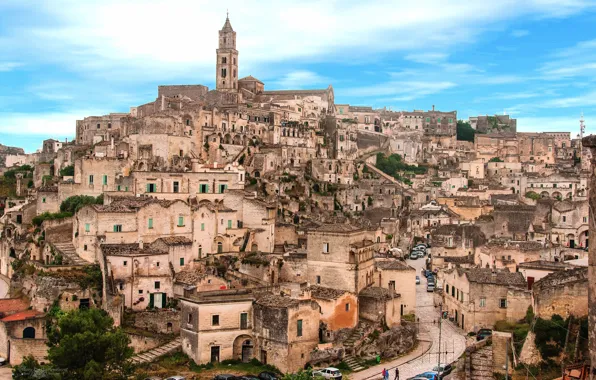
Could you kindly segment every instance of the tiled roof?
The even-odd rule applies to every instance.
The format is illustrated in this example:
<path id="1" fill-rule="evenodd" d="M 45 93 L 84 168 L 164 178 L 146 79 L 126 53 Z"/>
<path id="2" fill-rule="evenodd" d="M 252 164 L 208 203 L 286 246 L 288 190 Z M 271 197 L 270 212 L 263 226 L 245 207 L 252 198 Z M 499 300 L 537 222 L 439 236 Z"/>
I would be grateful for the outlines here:
<path id="1" fill-rule="evenodd" d="M 386 299 L 384 300 L 401 297 L 399 294 L 393 292 L 388 289 L 383 288 L 374 286 L 370 286 L 362 290 L 359 294 L 360 297 L 365 297 L 379 299 Z"/>
<path id="2" fill-rule="evenodd" d="M 542 260 L 538 260 L 534 261 L 528 262 L 523 262 L 517 265 L 520 268 L 527 269 L 550 270 L 555 271 L 559 271 L 574 268 L 573 265 L 562 262 L 558 262 Z"/>
<path id="3" fill-rule="evenodd" d="M 299 304 L 300 302 L 299 300 L 288 297 L 277 295 L 270 293 L 266 292 L 255 295 L 257 296 L 256 304 L 267 307 L 276 308 L 284 308 L 294 306 Z"/>
<path id="4" fill-rule="evenodd" d="M 185 237 L 179 236 L 171 236 L 167 237 L 164 237 L 157 239 L 163 242 L 167 245 L 173 246 L 186 245 L 192 245 L 192 241 L 189 239 Z"/>
<path id="5" fill-rule="evenodd" d="M 498 271 L 494 271 L 489 268 L 471 268 L 469 269 L 457 269 L 459 275 L 466 275 L 469 282 L 484 284 L 490 284 L 508 286 L 517 286 L 524 287 L 528 285 L 522 273 L 518 272 Z"/>
<path id="6" fill-rule="evenodd" d="M 2 314 L 13 313 L 25 310 L 29 307 L 29 302 L 23 299 L 19 298 L 7 298 L 3 299 L 0 299 L 0 313 Z"/>
<path id="7" fill-rule="evenodd" d="M 189 285 L 196 285 L 197 282 L 202 279 L 206 277 L 206 274 L 204 273 L 199 272 L 195 270 L 183 270 L 175 275 L 175 282 L 184 284 Z"/>
<path id="8" fill-rule="evenodd" d="M 415 270 L 415 269 L 411 267 L 404 262 L 400 260 L 396 260 L 394 259 L 392 260 L 386 260 L 378 261 L 375 263 L 377 268 L 379 268 L 383 270 L 397 270 L 404 271 Z"/>
<path id="9" fill-rule="evenodd" d="M 154 249 L 149 246 L 145 246 L 141 250 L 136 242 L 131 244 L 102 244 L 101 249 L 104 255 L 125 256 L 150 255 L 163 255 L 168 253 L 160 251 Z"/>
<path id="10" fill-rule="evenodd" d="M 316 231 L 323 232 L 352 232 L 361 229 L 353 225 L 344 223 L 339 223 L 337 224 L 323 224 L 315 229 Z"/>
<path id="11" fill-rule="evenodd" d="M 44 314 L 36 310 L 27 310 L 25 311 L 19 312 L 3 318 L 0 320 L 3 322 L 20 321 L 39 316 Z"/>
<path id="12" fill-rule="evenodd" d="M 343 290 L 331 288 L 324 287 L 316 285 L 310 287 L 312 297 L 320 299 L 337 299 L 345 294 L 350 292 Z"/>

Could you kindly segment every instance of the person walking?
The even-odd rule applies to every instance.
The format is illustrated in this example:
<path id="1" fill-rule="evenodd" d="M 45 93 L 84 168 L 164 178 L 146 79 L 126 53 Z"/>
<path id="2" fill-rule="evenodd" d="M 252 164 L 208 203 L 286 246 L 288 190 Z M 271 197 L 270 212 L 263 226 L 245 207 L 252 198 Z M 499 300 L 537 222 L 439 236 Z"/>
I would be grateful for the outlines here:
<path id="1" fill-rule="evenodd" d="M 393 380 L 399 380 L 399 370 L 397 366 L 395 369 L 395 379 Z"/>
<path id="2" fill-rule="evenodd" d="M 384 368 L 382 372 L 382 375 L 384 380 L 388 380 L 388 371 Z"/>

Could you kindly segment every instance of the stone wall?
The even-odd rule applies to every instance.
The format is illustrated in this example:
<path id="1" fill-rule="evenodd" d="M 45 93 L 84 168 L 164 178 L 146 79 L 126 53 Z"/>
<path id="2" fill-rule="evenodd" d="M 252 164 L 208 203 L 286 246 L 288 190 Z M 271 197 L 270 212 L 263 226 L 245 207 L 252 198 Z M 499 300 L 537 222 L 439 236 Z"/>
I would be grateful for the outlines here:
<path id="1" fill-rule="evenodd" d="M 47 362 L 46 358 L 48 349 L 46 342 L 46 339 L 26 339 L 10 338 L 10 364 L 14 366 L 22 363 L 24 357 L 31 355 L 35 357 L 40 362 Z"/>
<path id="2" fill-rule="evenodd" d="M 132 325 L 137 328 L 160 334 L 174 334 L 178 335 L 180 332 L 180 314 L 179 310 L 161 309 L 151 310 L 135 312 L 127 316 L 127 320 L 130 320 Z"/>
<path id="3" fill-rule="evenodd" d="M 534 311 L 537 316 L 547 319 L 554 314 L 561 315 L 564 319 L 570 315 L 580 317 L 588 315 L 588 290 L 589 286 L 587 277 L 554 286 L 543 287 L 537 286 L 533 287 L 534 299 Z"/>
<path id="4" fill-rule="evenodd" d="M 511 341 L 512 337 L 511 333 L 504 332 L 494 331 L 492 336 L 493 372 L 504 374 L 505 372 L 504 368 L 507 362 L 508 373 L 512 373 L 513 366 L 510 359 L 512 354 Z"/>
<path id="5" fill-rule="evenodd" d="M 136 334 L 131 332 L 126 332 L 131 341 L 132 342 L 128 345 L 133 348 L 135 354 L 138 353 L 147 351 L 157 347 L 167 342 L 167 338 L 166 340 L 165 337 L 155 336 L 149 336 L 140 334 Z"/>

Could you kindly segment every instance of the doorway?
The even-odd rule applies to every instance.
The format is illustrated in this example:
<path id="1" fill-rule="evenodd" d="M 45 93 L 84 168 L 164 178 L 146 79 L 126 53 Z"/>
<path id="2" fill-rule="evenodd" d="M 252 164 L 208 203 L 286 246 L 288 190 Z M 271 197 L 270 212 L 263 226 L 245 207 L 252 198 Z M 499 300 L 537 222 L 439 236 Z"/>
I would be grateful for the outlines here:
<path id="1" fill-rule="evenodd" d="M 242 345 L 241 358 L 242 362 L 245 363 L 249 362 L 252 358 L 253 346 L 251 340 L 245 340 Z"/>
<path id="2" fill-rule="evenodd" d="M 267 351 L 263 350 L 261 350 L 261 360 L 260 360 L 262 364 L 267 364 Z"/>
<path id="3" fill-rule="evenodd" d="M 211 362 L 213 363 L 217 363 L 219 362 L 220 352 L 220 347 L 218 346 L 212 346 L 211 349 Z"/>

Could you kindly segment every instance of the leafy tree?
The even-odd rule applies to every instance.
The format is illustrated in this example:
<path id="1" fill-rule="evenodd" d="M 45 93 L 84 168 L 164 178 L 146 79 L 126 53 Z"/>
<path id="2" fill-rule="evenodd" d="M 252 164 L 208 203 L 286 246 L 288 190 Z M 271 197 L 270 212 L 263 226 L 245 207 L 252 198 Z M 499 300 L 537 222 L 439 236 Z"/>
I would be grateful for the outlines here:
<path id="1" fill-rule="evenodd" d="M 60 208 L 60 212 L 68 212 L 73 214 L 83 207 L 87 205 L 96 204 L 103 204 L 103 195 L 96 197 L 89 196 L 83 195 L 79 195 L 75 196 L 72 196 L 66 199 L 61 203 Z"/>
<path id="2" fill-rule="evenodd" d="M 53 213 L 45 212 L 41 214 L 36 216 L 32 219 L 32 224 L 35 226 L 41 226 L 42 222 L 46 220 L 51 220 L 67 218 L 72 216 L 72 213 L 68 212 L 63 212 Z"/>
<path id="3" fill-rule="evenodd" d="M 42 365 L 32 356 L 26 356 L 23 360 L 21 364 L 14 367 L 12 373 L 13 379 L 22 380 L 36 379 L 43 380 L 57 380 L 61 378 L 59 372 L 55 370 L 49 365 Z"/>
<path id="4" fill-rule="evenodd" d="M 15 179 L 16 177 L 16 173 L 21 172 L 31 172 L 33 171 L 33 167 L 29 165 L 25 164 L 27 165 L 22 165 L 14 169 L 9 170 L 4 173 L 4 177 L 7 179 Z"/>
<path id="5" fill-rule="evenodd" d="M 127 378 L 131 369 L 129 359 L 133 353 L 133 349 L 129 347 L 130 339 L 121 329 L 113 327 L 113 320 L 105 311 L 98 309 L 86 309 L 69 312 L 58 319 L 50 323 L 48 329 L 48 358 L 52 366 L 56 369 L 61 371 L 64 380 L 77 379 Z"/>
<path id="6" fill-rule="evenodd" d="M 60 176 L 74 176 L 74 167 L 73 165 L 69 165 L 60 170 Z"/>
<path id="7" fill-rule="evenodd" d="M 498 157 L 494 157 L 490 159 L 489 162 L 504 162 L 503 160 Z"/>
<path id="8" fill-rule="evenodd" d="M 541 198 L 540 194 L 537 193 L 533 191 L 530 191 L 526 193 L 525 196 L 527 198 L 535 200 L 539 200 Z"/>
<path id="9" fill-rule="evenodd" d="M 457 140 L 462 141 L 468 141 L 473 142 L 476 132 L 467 121 L 459 120 L 457 122 L 456 132 L 457 136 Z"/>

